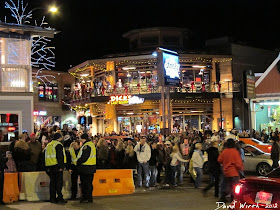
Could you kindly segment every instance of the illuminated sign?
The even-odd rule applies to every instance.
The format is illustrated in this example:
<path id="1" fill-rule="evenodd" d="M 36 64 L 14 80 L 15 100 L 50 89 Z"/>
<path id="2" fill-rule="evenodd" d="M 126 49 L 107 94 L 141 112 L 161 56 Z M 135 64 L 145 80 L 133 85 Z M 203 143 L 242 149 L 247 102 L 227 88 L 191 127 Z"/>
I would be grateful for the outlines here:
<path id="1" fill-rule="evenodd" d="M 133 96 L 129 95 L 118 95 L 116 96 L 110 96 L 110 102 L 108 103 L 113 104 L 129 104 L 129 99 Z"/>
<path id="2" fill-rule="evenodd" d="M 176 55 L 174 55 L 163 52 L 163 64 L 164 62 L 165 75 L 173 79 L 181 77 L 179 75 L 180 66 L 179 61 L 179 57 Z"/>
<path id="3" fill-rule="evenodd" d="M 178 86 L 180 82 L 180 66 L 178 53 L 173 51 L 161 48 L 157 48 L 157 59 L 158 77 L 159 85 L 162 86 Z"/>
<path id="4" fill-rule="evenodd" d="M 137 96 L 132 96 L 129 100 L 129 104 L 132 104 L 130 105 L 135 104 L 139 104 L 144 103 L 144 98 L 140 98 Z"/>
<path id="5" fill-rule="evenodd" d="M 47 111 L 33 111 L 33 115 L 36 116 L 46 116 L 47 115 Z"/>

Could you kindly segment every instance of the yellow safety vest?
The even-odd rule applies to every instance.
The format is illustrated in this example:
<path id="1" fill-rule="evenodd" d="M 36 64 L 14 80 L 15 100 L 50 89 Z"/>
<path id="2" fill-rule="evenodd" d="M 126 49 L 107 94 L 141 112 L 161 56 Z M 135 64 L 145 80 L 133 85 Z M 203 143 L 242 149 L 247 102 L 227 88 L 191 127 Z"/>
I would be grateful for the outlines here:
<path id="1" fill-rule="evenodd" d="M 74 148 L 70 148 L 69 150 L 71 157 L 71 164 L 77 165 L 77 158 Z"/>
<path id="2" fill-rule="evenodd" d="M 81 148 L 78 154 L 77 159 L 78 159 L 82 156 L 83 150 L 83 149 L 85 146 L 89 146 L 91 148 L 91 152 L 90 156 L 86 162 L 82 163 L 82 165 L 96 165 L 96 149 L 94 144 L 92 143 L 94 142 L 89 141 L 85 143 Z"/>
<path id="3" fill-rule="evenodd" d="M 58 144 L 59 146 L 59 144 L 63 146 L 62 143 L 58 141 L 52 140 L 54 141 L 52 141 L 48 144 L 47 145 L 45 153 L 45 166 L 53 166 L 58 164 L 58 162 L 56 156 L 56 149 L 55 149 Z M 63 147 L 64 163 L 66 163 L 66 156 L 64 147 Z"/>

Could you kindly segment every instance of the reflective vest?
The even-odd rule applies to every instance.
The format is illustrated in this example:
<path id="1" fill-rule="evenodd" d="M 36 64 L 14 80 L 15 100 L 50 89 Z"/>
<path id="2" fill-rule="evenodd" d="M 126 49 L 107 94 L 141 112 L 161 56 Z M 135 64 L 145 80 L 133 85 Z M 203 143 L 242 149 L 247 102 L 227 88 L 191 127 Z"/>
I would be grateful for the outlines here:
<path id="1" fill-rule="evenodd" d="M 77 159 L 81 158 L 83 151 L 83 150 L 85 146 L 89 146 L 91 148 L 91 152 L 89 157 L 87 161 L 81 164 L 84 165 L 96 165 L 96 149 L 94 144 L 92 143 L 94 142 L 89 141 L 85 143 L 81 148 L 78 154 Z"/>
<path id="2" fill-rule="evenodd" d="M 66 162 L 66 157 L 65 150 L 61 142 L 53 140 L 54 141 L 52 141 L 48 144 L 47 145 L 45 153 L 45 166 L 53 166 L 58 164 L 58 162 L 56 156 L 56 146 L 60 144 L 60 146 L 61 144 L 63 148 L 64 162 L 65 164 Z"/>
<path id="3" fill-rule="evenodd" d="M 75 152 L 74 148 L 70 148 L 69 150 L 71 157 L 71 164 L 76 165 L 77 165 L 77 156 Z"/>

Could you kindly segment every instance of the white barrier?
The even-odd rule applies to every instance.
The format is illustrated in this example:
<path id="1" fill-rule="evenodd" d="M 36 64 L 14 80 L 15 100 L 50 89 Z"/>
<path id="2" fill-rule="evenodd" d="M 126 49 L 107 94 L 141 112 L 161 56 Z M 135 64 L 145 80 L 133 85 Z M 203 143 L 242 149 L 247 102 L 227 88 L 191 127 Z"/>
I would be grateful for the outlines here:
<path id="1" fill-rule="evenodd" d="M 49 185 L 50 181 L 49 177 L 46 173 L 46 172 L 41 171 L 43 172 L 25 172 L 19 173 L 19 181 L 20 191 L 19 200 L 36 201 L 45 200 L 49 200 Z M 64 199 L 67 199 L 71 197 L 71 176 L 68 171 L 64 171 L 63 176 L 63 187 L 62 192 Z"/>

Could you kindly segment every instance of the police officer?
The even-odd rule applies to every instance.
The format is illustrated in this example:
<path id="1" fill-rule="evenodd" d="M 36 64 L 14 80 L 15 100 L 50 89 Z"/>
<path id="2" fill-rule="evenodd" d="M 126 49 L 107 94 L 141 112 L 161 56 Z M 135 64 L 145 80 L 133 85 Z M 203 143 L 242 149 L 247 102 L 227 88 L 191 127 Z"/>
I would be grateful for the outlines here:
<path id="1" fill-rule="evenodd" d="M 66 159 L 65 150 L 61 142 L 63 138 L 62 137 L 60 133 L 55 133 L 53 137 L 53 139 L 47 146 L 45 152 L 45 165 L 47 168 L 47 174 L 49 175 L 50 179 L 50 202 L 53 203 L 67 203 L 67 201 L 63 199 L 62 191 L 63 181 L 63 170 L 66 163 Z M 57 193 L 57 198 L 56 196 Z"/>
<path id="2" fill-rule="evenodd" d="M 87 134 L 83 134 L 81 137 L 81 141 L 83 144 L 78 154 L 77 164 L 77 168 L 80 176 L 82 188 L 82 197 L 80 201 L 82 203 L 92 203 L 93 201 L 92 197 L 93 185 L 93 180 L 94 174 L 96 171 L 96 150 L 95 146 L 89 139 Z"/>
<path id="3" fill-rule="evenodd" d="M 80 143 L 77 139 L 76 141 L 72 142 L 69 149 L 70 157 L 71 160 L 69 162 L 71 163 L 69 169 L 69 171 L 71 175 L 71 181 L 72 185 L 71 190 L 72 195 L 70 199 L 71 200 L 76 200 L 77 192 L 77 183 L 78 179 L 77 162 L 77 158 L 80 148 Z"/>

